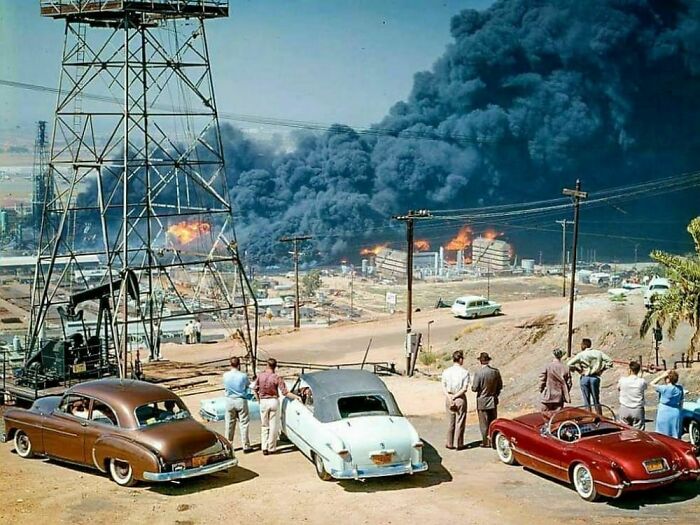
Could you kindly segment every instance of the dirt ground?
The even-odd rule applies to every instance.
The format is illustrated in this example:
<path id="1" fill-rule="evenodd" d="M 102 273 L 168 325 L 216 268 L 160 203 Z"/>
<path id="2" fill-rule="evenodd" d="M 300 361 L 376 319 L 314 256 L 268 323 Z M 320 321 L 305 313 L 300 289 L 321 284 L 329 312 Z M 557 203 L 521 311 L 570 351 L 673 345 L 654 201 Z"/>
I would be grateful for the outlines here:
<path id="1" fill-rule="evenodd" d="M 537 401 L 536 377 L 555 346 L 565 346 L 566 301 L 559 296 L 504 302 L 504 316 L 470 321 L 453 318 L 448 310 L 423 310 L 415 315 L 414 327 L 426 334 L 431 319 L 431 344 L 436 362 L 421 365 L 415 378 L 390 377 L 385 380 L 404 412 L 426 442 L 425 457 L 431 468 L 421 475 L 358 482 L 322 482 L 316 477 L 313 465 L 289 444 L 277 455 L 264 457 L 258 452 L 239 456 L 240 466 L 224 473 L 177 484 L 144 485 L 131 489 L 120 488 L 99 473 L 39 459 L 23 460 L 14 453 L 11 444 L 0 445 L 0 524 L 43 522 L 60 523 L 106 523 L 203 524 L 224 522 L 373 524 L 378 523 L 590 523 L 692 523 L 700 511 L 700 482 L 678 484 L 663 490 L 596 504 L 584 503 L 571 488 L 517 467 L 501 465 L 493 450 L 474 448 L 457 452 L 444 449 L 444 411 L 438 378 L 445 356 L 457 348 L 465 350 L 472 370 L 479 351 L 488 351 L 503 374 L 505 385 L 500 414 L 510 416 L 529 411 Z M 260 338 L 260 356 L 275 355 L 279 360 L 334 363 L 360 361 L 371 338 L 369 360 L 403 362 L 404 317 L 398 315 L 377 321 L 310 329 Z M 620 363 L 603 377 L 602 402 L 617 406 L 615 384 L 629 358 L 641 355 L 646 363 L 652 355 L 649 340 L 639 340 L 636 329 L 643 313 L 640 296 L 621 303 L 613 303 L 604 295 L 590 295 L 577 301 L 575 343 L 586 335 Z M 175 361 L 202 362 L 242 353 L 232 342 L 184 346 L 173 344 L 164 346 L 165 357 Z M 680 370 L 689 398 L 700 396 L 700 370 Z M 687 341 L 681 330 L 676 341 L 664 341 L 661 356 L 670 362 L 682 352 Z M 215 391 L 182 397 L 196 413 L 200 399 L 220 395 Z M 467 442 L 478 440 L 476 418 L 472 411 L 468 419 Z M 254 443 L 258 441 L 258 423 L 251 428 Z M 576 386 L 573 391 L 574 404 L 581 397 Z M 652 408 L 656 400 L 649 394 L 647 403 Z M 211 425 L 221 432 L 220 423 Z"/>

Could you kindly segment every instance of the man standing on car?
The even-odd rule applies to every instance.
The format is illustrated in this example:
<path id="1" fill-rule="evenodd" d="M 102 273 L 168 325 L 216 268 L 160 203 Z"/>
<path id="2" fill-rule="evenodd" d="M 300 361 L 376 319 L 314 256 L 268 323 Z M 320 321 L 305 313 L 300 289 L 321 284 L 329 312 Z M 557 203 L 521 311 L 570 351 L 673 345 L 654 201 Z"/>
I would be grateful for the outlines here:
<path id="1" fill-rule="evenodd" d="M 299 397 L 289 392 L 282 378 L 276 374 L 277 362 L 274 358 L 268 358 L 266 370 L 259 374 L 254 387 L 254 393 L 260 404 L 261 424 L 261 448 L 264 456 L 275 452 L 278 438 L 278 424 L 279 396 L 280 394 L 288 398 L 299 400 Z"/>
<path id="2" fill-rule="evenodd" d="M 584 338 L 581 343 L 581 352 L 568 361 L 569 368 L 577 371 L 580 375 L 580 386 L 585 408 L 589 411 L 592 405 L 598 414 L 601 414 L 600 399 L 600 377 L 605 370 L 612 367 L 613 363 L 611 358 L 606 354 L 599 350 L 591 348 L 592 344 L 590 339 Z"/>
<path id="3" fill-rule="evenodd" d="M 619 409 L 619 416 L 622 421 L 631 426 L 641 430 L 645 430 L 645 393 L 647 386 L 647 381 L 640 376 L 641 368 L 640 364 L 634 360 L 629 363 L 628 375 L 619 379 L 618 385 L 620 406 Z"/>
<path id="4" fill-rule="evenodd" d="M 223 374 L 223 381 L 226 397 L 225 430 L 225 436 L 228 441 L 233 443 L 237 421 L 240 422 L 241 438 L 243 452 L 247 453 L 251 452 L 249 433 L 249 412 L 247 396 L 249 385 L 248 375 L 240 371 L 240 357 L 232 357 L 230 360 L 231 369 Z"/>
<path id="5" fill-rule="evenodd" d="M 446 447 L 448 449 L 455 449 L 455 441 L 457 450 L 463 448 L 464 442 L 464 435 L 467 411 L 467 404 L 466 393 L 469 385 L 470 375 L 468 371 L 463 368 L 464 357 L 462 351 L 458 350 L 452 354 L 453 365 L 442 373 L 442 387 L 445 394 L 449 425 Z"/>
<path id="6" fill-rule="evenodd" d="M 540 385 L 539 389 L 541 394 L 541 407 L 542 412 L 553 411 L 563 408 L 564 404 L 570 402 L 570 390 L 572 386 L 571 374 L 569 368 L 560 361 L 565 352 L 558 348 L 553 351 L 554 359 L 548 363 L 540 375 Z"/>
<path id="7" fill-rule="evenodd" d="M 481 352 L 478 359 L 482 366 L 475 372 L 472 386 L 472 390 L 477 393 L 477 411 L 482 439 L 481 447 L 490 447 L 488 432 L 490 423 L 497 418 L 498 397 L 503 387 L 502 378 L 498 369 L 490 365 L 491 358 L 487 352 Z"/>

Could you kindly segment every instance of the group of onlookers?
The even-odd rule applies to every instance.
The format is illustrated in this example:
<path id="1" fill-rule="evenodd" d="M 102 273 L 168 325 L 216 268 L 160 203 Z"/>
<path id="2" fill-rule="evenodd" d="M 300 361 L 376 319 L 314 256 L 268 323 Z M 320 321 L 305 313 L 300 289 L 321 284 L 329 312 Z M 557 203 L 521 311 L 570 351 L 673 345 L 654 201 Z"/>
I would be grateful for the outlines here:
<path id="1" fill-rule="evenodd" d="M 458 350 L 453 353 L 453 365 L 444 371 L 442 377 L 442 385 L 449 417 L 449 427 L 446 448 L 451 449 L 460 449 L 464 447 L 464 433 L 466 424 L 467 404 L 466 393 L 470 384 L 470 372 L 463 367 L 464 361 L 463 352 Z M 472 391 L 476 393 L 477 412 L 482 439 L 481 447 L 489 447 L 488 429 L 490 424 L 497 416 L 498 398 L 503 387 L 502 379 L 499 370 L 491 365 L 491 358 L 487 352 L 481 352 L 478 358 L 479 368 L 475 371 L 471 386 Z"/>
<path id="2" fill-rule="evenodd" d="M 299 399 L 296 395 L 288 391 L 284 381 L 276 372 L 278 362 L 272 358 L 267 360 L 266 369 L 260 373 L 251 385 L 248 375 L 240 370 L 240 358 L 234 357 L 230 359 L 231 369 L 223 374 L 223 380 L 227 404 L 225 414 L 225 438 L 232 442 L 238 421 L 241 428 L 241 439 L 244 453 L 252 452 L 249 433 L 249 420 L 248 393 L 250 388 L 260 405 L 261 427 L 261 449 L 264 456 L 275 452 L 279 435 L 278 421 L 279 399 L 280 394 L 288 398 Z"/>
<path id="3" fill-rule="evenodd" d="M 612 359 L 600 350 L 592 348 L 591 339 L 584 338 L 581 342 L 581 351 L 565 363 L 561 362 L 565 352 L 560 349 L 553 350 L 553 360 L 546 365 L 539 376 L 540 408 L 541 412 L 552 412 L 571 402 L 572 370 L 580 375 L 579 383 L 585 409 L 601 413 L 600 392 L 601 375 L 614 365 Z M 640 362 L 630 361 L 626 375 L 618 380 L 619 402 L 618 419 L 633 427 L 644 430 L 646 421 L 645 404 L 645 394 L 648 384 L 653 386 L 659 397 L 654 431 L 680 439 L 682 432 L 681 410 L 683 405 L 684 389 L 678 382 L 679 376 L 675 370 L 667 371 L 649 383 L 642 376 Z M 467 407 L 466 393 L 470 383 L 470 372 L 463 367 L 464 353 L 456 350 L 453 354 L 453 365 L 442 373 L 442 385 L 446 400 L 449 424 L 446 447 L 450 449 L 463 449 Z M 490 365 L 491 359 L 487 353 L 480 353 L 479 360 L 481 367 L 475 372 L 471 387 L 477 394 L 477 411 L 482 439 L 481 446 L 489 446 L 488 433 L 489 424 L 497 417 L 498 397 L 503 386 L 499 371 Z"/>
<path id="4" fill-rule="evenodd" d="M 201 321 L 198 319 L 195 320 L 190 320 L 185 326 L 183 330 L 184 341 L 186 345 L 187 344 L 201 343 L 202 333 L 202 328 Z"/>

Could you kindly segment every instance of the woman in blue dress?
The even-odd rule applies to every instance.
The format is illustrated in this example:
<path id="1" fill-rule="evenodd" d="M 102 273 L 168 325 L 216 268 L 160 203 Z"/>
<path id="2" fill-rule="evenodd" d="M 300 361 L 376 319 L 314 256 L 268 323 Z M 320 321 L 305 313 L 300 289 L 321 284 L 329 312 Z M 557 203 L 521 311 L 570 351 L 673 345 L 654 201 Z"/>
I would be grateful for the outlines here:
<path id="1" fill-rule="evenodd" d="M 677 384 L 679 378 L 678 373 L 674 370 L 670 370 L 661 375 L 650 383 L 659 395 L 659 402 L 657 411 L 655 431 L 675 438 L 680 439 L 682 432 L 682 425 L 681 412 L 683 404 L 684 392 L 683 387 Z M 657 385 L 663 380 L 665 380 L 665 384 Z"/>

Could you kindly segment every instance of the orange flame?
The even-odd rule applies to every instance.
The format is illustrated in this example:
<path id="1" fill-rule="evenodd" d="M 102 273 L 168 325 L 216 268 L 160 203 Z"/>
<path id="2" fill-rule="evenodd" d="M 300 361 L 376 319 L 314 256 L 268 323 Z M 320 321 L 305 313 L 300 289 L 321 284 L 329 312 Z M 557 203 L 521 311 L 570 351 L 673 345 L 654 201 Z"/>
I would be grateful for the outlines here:
<path id="1" fill-rule="evenodd" d="M 471 245 L 473 232 L 470 226 L 464 225 L 459 231 L 455 237 L 445 246 L 445 250 L 450 250 L 454 251 L 458 250 L 462 250 L 466 248 Z"/>
<path id="2" fill-rule="evenodd" d="M 381 244 L 383 245 L 379 245 L 369 248 L 363 248 L 360 252 L 361 255 L 377 255 L 382 251 L 388 247 L 388 244 Z"/>
<path id="3" fill-rule="evenodd" d="M 168 234 L 172 235 L 177 241 L 180 244 L 188 244 L 202 235 L 211 231 L 211 224 L 204 222 L 191 222 L 183 221 L 172 225 L 168 229 Z"/>
<path id="4" fill-rule="evenodd" d="M 430 242 L 427 240 L 416 240 L 414 243 L 414 251 L 428 251 L 430 248 Z"/>

